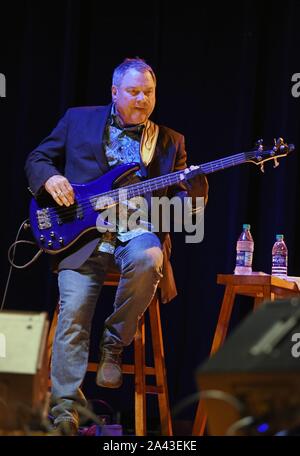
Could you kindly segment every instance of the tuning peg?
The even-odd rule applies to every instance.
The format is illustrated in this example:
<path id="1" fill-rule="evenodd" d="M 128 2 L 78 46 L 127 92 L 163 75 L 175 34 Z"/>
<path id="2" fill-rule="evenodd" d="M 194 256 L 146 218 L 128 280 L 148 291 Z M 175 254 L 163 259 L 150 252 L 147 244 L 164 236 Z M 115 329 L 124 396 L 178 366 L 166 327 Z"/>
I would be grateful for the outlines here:
<path id="1" fill-rule="evenodd" d="M 261 163 L 260 168 L 260 170 L 263 174 L 264 172 L 264 163 Z"/>
<path id="2" fill-rule="evenodd" d="M 295 149 L 295 148 L 294 144 L 289 144 L 288 146 L 288 150 L 289 152 L 293 152 Z"/>
<path id="3" fill-rule="evenodd" d="M 276 151 L 280 149 L 282 145 L 283 146 L 284 145 L 284 141 L 283 138 L 279 137 L 276 141 L 276 138 L 274 138 L 274 146 L 273 150 Z"/>
<path id="4" fill-rule="evenodd" d="M 262 150 L 263 152 L 263 139 L 258 139 L 260 140 L 257 140 L 255 144 L 256 144 L 257 150 L 261 152 Z"/>
<path id="5" fill-rule="evenodd" d="M 279 137 L 277 140 L 276 144 L 279 146 L 284 144 L 284 142 L 283 138 Z"/>

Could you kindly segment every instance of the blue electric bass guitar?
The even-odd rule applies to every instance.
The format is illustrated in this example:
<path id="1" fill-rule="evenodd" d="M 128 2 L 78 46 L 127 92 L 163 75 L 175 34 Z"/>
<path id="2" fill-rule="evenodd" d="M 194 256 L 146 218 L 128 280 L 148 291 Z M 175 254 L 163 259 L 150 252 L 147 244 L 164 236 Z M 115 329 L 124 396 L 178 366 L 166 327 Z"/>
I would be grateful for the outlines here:
<path id="1" fill-rule="evenodd" d="M 274 160 L 274 167 L 278 166 L 278 159 L 284 157 L 294 149 L 294 145 L 286 145 L 280 137 L 271 150 L 264 150 L 261 144 L 257 150 L 233 155 L 194 167 L 189 168 L 187 173 L 179 171 L 136 183 L 118 189 L 118 184 L 126 176 L 137 171 L 140 166 L 136 163 L 123 164 L 111 170 L 101 177 L 86 184 L 79 184 L 71 183 L 75 196 L 75 203 L 68 207 L 58 205 L 48 193 L 45 198 L 31 199 L 30 210 L 30 223 L 33 234 L 39 247 L 47 253 L 56 254 L 66 249 L 75 243 L 85 233 L 90 230 L 97 230 L 96 223 L 99 212 L 112 204 L 119 204 L 126 194 L 126 200 L 136 196 L 141 196 L 147 193 L 170 186 L 191 178 L 201 173 L 208 174 L 227 168 L 249 162 L 260 166 L 262 171 L 264 163 L 270 160 Z"/>

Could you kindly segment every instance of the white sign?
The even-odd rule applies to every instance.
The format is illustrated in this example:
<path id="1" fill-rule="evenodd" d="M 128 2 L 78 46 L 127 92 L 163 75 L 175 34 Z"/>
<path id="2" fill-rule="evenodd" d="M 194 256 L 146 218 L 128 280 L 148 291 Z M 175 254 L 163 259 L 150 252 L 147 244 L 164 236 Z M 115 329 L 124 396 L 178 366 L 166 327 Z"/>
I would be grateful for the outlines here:
<path id="1" fill-rule="evenodd" d="M 6 358 L 6 338 L 4 334 L 2 333 L 0 333 L 0 359 L 2 358 Z"/>

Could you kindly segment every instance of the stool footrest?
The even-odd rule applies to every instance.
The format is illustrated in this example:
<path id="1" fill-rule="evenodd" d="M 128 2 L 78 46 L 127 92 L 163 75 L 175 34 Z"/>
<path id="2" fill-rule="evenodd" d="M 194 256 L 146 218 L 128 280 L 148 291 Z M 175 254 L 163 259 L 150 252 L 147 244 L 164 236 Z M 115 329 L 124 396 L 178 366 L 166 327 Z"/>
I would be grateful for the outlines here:
<path id="1" fill-rule="evenodd" d="M 150 385 L 146 385 L 146 393 L 149 394 L 163 394 L 164 392 L 163 387 L 161 386 Z"/>
<path id="2" fill-rule="evenodd" d="M 130 374 L 134 375 L 135 373 L 135 366 L 130 364 L 122 364 L 122 372 L 125 374 Z M 90 362 L 92 363 L 88 363 L 87 373 L 88 372 L 97 372 L 98 367 L 98 363 L 96 363 Z M 145 369 L 145 374 L 155 376 L 156 374 L 155 368 L 154 367 L 146 366 Z"/>

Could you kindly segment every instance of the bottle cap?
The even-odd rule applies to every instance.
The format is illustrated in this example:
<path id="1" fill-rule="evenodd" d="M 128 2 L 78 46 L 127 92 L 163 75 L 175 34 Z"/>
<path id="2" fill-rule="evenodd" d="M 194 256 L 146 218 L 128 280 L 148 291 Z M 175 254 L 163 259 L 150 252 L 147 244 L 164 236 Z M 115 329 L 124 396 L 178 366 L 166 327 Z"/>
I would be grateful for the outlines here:
<path id="1" fill-rule="evenodd" d="M 243 224 L 243 229 L 251 230 L 250 229 L 250 224 Z"/>
<path id="2" fill-rule="evenodd" d="M 276 240 L 278 241 L 279 240 L 283 240 L 284 239 L 284 235 L 282 234 L 276 234 Z"/>

